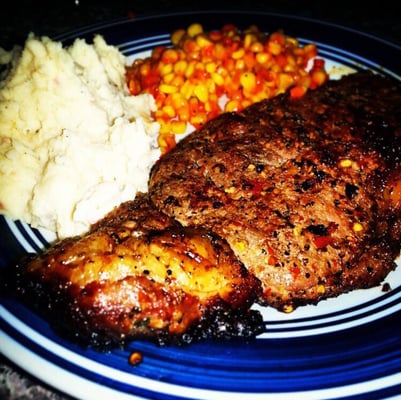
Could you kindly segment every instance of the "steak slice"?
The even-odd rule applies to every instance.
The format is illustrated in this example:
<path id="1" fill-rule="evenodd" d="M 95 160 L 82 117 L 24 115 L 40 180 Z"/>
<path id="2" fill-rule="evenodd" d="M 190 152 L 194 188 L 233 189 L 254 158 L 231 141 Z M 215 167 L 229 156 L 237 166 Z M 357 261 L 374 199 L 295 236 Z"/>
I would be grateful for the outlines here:
<path id="1" fill-rule="evenodd" d="M 12 271 L 14 281 L 9 284 L 17 297 L 44 316 L 59 333 L 84 343 L 102 349 L 133 339 L 144 338 L 161 344 L 176 343 L 187 343 L 206 338 L 251 338 L 265 330 L 260 313 L 249 309 L 261 289 L 259 281 L 239 262 L 226 242 L 220 238 L 201 229 L 185 228 L 156 210 L 149 202 L 146 195 L 139 194 L 135 200 L 124 203 L 96 224 L 87 235 L 61 240 L 42 254 L 36 255 Z"/>
<path id="2" fill-rule="evenodd" d="M 203 128 L 180 141 L 175 148 L 160 159 L 151 171 L 149 191 L 153 204 L 185 226 L 200 226 L 213 231 L 228 241 L 237 256 L 263 284 L 263 294 L 258 301 L 284 311 L 290 311 L 300 305 L 315 304 L 322 299 L 336 296 L 350 290 L 378 285 L 396 265 L 394 260 L 400 252 L 401 223 L 401 84 L 395 80 L 364 71 L 333 80 L 299 99 L 292 99 L 286 94 L 252 105 L 240 113 L 226 113 L 206 124 Z"/>

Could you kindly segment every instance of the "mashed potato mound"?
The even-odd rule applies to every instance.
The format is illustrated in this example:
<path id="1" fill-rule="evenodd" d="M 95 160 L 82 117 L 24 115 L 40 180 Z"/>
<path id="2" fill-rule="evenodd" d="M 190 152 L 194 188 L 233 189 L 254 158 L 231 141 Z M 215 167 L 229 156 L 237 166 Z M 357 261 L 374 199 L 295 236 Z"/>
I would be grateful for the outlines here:
<path id="1" fill-rule="evenodd" d="M 115 206 L 129 199 L 133 199 L 138 191 L 146 191 L 150 168 L 160 155 L 157 145 L 158 124 L 152 120 L 151 113 L 155 108 L 153 96 L 147 95 L 131 96 L 128 92 L 125 79 L 125 58 L 116 48 L 107 44 L 101 35 L 95 36 L 92 45 L 78 38 L 68 49 L 47 37 L 37 38 L 31 33 L 18 55 L 11 57 L 2 51 L 0 61 L 11 63 L 11 70 L 0 84 L 0 213 L 14 220 L 20 220 L 38 228 L 42 228 L 55 232 L 58 238 L 84 233 L 95 222 Z"/>

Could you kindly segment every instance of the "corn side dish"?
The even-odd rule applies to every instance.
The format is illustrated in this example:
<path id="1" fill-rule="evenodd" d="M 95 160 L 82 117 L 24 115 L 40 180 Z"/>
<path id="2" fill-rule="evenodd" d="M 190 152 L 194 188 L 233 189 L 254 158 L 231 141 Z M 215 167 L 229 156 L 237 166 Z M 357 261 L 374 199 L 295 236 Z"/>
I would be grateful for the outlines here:
<path id="1" fill-rule="evenodd" d="M 236 26 L 229 24 L 216 31 L 205 32 L 201 24 L 195 23 L 186 28 L 174 31 L 171 35 L 172 47 L 161 46 L 155 47 L 149 57 L 135 60 L 127 69 L 126 73 L 129 90 L 134 95 L 149 93 L 155 97 L 157 110 L 154 115 L 160 126 L 159 145 L 163 153 L 175 146 L 175 135 L 185 133 L 189 124 L 197 129 L 207 121 L 226 111 L 240 111 L 248 105 L 266 98 L 271 98 L 289 89 L 292 97 L 302 96 L 308 89 L 313 89 L 323 84 L 328 78 L 324 60 L 317 58 L 317 46 L 312 43 L 302 47 L 297 39 L 286 35 L 279 31 L 266 35 L 255 25 L 241 32 Z"/>

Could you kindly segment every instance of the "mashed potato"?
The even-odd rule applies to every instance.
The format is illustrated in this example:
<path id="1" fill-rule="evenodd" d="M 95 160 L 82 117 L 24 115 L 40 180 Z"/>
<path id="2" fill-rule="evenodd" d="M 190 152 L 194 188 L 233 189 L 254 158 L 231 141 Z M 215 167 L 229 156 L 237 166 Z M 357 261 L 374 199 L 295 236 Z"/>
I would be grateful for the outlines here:
<path id="1" fill-rule="evenodd" d="M 0 85 L 0 214 L 55 232 L 59 238 L 84 233 L 96 221 L 118 204 L 129 199 L 133 199 L 138 191 L 146 191 L 150 167 L 160 155 L 156 142 L 159 126 L 150 118 L 155 106 L 153 97 L 149 95 L 131 96 L 126 88 L 125 75 L 125 58 L 116 48 L 107 44 L 102 36 L 96 36 L 91 45 L 78 38 L 68 49 L 46 37 L 38 38 L 31 34 L 16 58 L 7 56 L 3 49 L 0 59 L 10 63 L 12 69 Z"/>

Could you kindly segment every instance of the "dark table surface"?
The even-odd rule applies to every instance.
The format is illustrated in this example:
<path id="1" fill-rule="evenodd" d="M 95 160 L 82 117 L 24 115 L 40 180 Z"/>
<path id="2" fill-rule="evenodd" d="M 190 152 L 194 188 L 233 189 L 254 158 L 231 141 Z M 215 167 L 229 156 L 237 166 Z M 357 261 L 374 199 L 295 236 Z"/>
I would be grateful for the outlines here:
<path id="1" fill-rule="evenodd" d="M 349 27 L 385 39 L 401 46 L 401 3 L 386 1 L 361 4 L 361 2 L 317 1 L 258 1 L 248 0 L 240 4 L 235 2 L 201 1 L 135 0 L 72 0 L 64 1 L 47 0 L 27 1 L 15 0 L 3 2 L 0 14 L 0 47 L 8 49 L 17 44 L 23 45 L 29 32 L 33 32 L 37 35 L 53 36 L 89 25 L 128 17 L 133 18 L 151 14 L 161 14 L 179 11 L 208 10 L 223 9 L 273 12 L 316 19 Z M 56 391 L 22 371 L 8 360 L 0 357 L 0 399 L 17 400 L 61 400 L 70 398 Z"/>
<path id="2" fill-rule="evenodd" d="M 291 1 L 282 0 L 278 1 L 246 0 L 240 3 L 236 1 L 206 0 L 158 0 L 95 0 L 38 0 L 34 1 L 20 0 L 7 0 L 1 4 L 6 11 L 0 12 L 0 46 L 4 47 L 19 43 L 23 43 L 28 32 L 32 31 L 38 35 L 46 34 L 50 36 L 84 26 L 109 20 L 149 14 L 157 14 L 183 10 L 235 9 L 240 10 L 262 11 L 283 13 L 317 19 L 354 28 L 401 44 L 401 2 L 384 0 L 372 3 L 368 2 L 354 1 Z"/>

